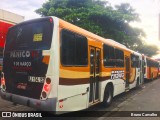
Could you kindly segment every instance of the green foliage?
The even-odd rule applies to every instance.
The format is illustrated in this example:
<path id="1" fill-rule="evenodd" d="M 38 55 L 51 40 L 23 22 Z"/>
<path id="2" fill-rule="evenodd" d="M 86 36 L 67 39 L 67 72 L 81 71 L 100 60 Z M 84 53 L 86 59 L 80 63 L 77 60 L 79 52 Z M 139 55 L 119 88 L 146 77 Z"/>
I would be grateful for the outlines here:
<path id="1" fill-rule="evenodd" d="M 118 5 L 113 8 L 107 1 L 93 0 L 50 0 L 48 1 L 42 5 L 42 7 L 36 10 L 36 13 L 40 14 L 42 16 L 56 16 L 64 20 L 83 28 L 96 34 L 103 37 L 113 39 L 120 43 L 121 43 L 132 49 L 137 51 L 138 50 L 141 52 L 143 52 L 141 48 L 143 44 L 144 45 L 145 45 L 141 39 L 143 37 L 145 37 L 145 33 L 140 29 L 131 27 L 129 24 L 130 22 L 139 21 L 139 16 L 132 7 L 128 4 L 124 4 Z M 154 52 L 150 52 L 151 55 L 155 54 L 155 50 Z"/>

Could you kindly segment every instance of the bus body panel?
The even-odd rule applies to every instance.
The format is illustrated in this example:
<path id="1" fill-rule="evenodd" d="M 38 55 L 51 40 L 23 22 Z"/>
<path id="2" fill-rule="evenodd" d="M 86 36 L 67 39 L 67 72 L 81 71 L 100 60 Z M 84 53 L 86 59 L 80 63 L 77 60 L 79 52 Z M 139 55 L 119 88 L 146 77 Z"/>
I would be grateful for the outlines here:
<path id="1" fill-rule="evenodd" d="M 57 107 L 57 111 L 61 111 L 65 112 L 70 111 L 75 111 L 84 109 L 88 107 L 87 105 L 88 101 L 88 94 L 87 89 L 89 86 L 89 84 L 85 84 L 81 85 L 70 85 L 72 86 L 60 85 L 58 87 L 58 93 L 59 97 L 58 95 Z"/>
<path id="2" fill-rule="evenodd" d="M 58 100 L 58 92 L 54 92 L 57 91 L 59 82 L 59 55 L 60 57 L 59 48 L 59 41 L 58 43 L 59 37 L 59 19 L 55 17 L 52 17 L 54 22 L 53 36 L 52 41 L 51 47 L 50 51 L 49 51 L 43 54 L 50 55 L 50 62 L 48 68 L 48 70 L 46 76 L 49 78 L 51 78 L 51 87 L 52 87 L 50 92 L 48 96 L 48 98 L 57 98 Z"/>

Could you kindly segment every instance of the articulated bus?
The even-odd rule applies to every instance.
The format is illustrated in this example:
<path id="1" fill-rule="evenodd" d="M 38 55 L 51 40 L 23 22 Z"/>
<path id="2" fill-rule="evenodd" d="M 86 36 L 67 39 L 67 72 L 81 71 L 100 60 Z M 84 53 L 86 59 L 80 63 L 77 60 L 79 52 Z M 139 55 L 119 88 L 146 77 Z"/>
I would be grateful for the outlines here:
<path id="1" fill-rule="evenodd" d="M 119 94 L 129 90 L 143 83 L 144 67 L 144 57 L 139 53 L 135 52 L 112 40 L 103 38 L 76 26 L 62 20 L 56 17 L 46 17 L 20 23 L 9 29 L 6 43 L 4 53 L 3 70 L 1 90 L 1 97 L 12 102 L 28 106 L 43 111 L 52 111 L 56 114 L 85 109 L 98 103 L 102 102 L 104 106 L 110 105 L 113 97 Z"/>

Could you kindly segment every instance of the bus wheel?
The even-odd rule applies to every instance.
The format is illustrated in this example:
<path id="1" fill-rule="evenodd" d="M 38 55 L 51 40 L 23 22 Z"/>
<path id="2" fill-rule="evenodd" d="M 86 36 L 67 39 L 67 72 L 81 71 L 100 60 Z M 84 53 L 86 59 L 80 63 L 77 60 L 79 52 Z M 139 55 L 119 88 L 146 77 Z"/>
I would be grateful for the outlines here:
<path id="1" fill-rule="evenodd" d="M 113 97 L 113 87 L 111 85 L 107 85 L 105 89 L 104 95 L 103 104 L 106 108 L 107 107 L 111 104 Z"/>
<path id="2" fill-rule="evenodd" d="M 137 79 L 136 87 L 140 86 L 139 85 L 139 76 Z"/>

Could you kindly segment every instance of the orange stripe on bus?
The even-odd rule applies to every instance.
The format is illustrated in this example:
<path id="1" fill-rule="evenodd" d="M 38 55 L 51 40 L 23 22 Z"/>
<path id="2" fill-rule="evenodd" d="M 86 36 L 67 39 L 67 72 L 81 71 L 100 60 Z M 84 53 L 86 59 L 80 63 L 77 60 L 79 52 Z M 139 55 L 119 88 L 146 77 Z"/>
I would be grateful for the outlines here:
<path id="1" fill-rule="evenodd" d="M 44 56 L 42 62 L 46 64 L 50 64 L 49 63 L 50 56 Z"/>

